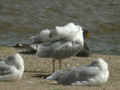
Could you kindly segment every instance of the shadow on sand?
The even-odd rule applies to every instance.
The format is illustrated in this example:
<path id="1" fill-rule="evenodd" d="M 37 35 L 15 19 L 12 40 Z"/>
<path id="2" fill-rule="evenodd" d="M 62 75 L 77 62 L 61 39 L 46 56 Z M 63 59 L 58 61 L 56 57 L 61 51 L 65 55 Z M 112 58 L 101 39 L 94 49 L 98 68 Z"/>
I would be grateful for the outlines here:
<path id="1" fill-rule="evenodd" d="M 32 77 L 39 78 L 47 79 L 45 78 L 49 76 L 52 74 L 52 73 L 40 71 L 26 71 L 24 72 L 31 73 L 32 73 Z"/>

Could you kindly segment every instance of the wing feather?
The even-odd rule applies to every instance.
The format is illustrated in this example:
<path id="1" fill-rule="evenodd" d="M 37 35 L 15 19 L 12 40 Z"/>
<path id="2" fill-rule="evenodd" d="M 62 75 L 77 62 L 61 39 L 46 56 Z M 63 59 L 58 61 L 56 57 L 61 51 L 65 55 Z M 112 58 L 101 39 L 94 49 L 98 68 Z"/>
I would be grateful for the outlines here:
<path id="1" fill-rule="evenodd" d="M 7 75 L 12 73 L 11 67 L 7 65 L 3 64 L 5 65 L 0 65 L 0 75 Z"/>

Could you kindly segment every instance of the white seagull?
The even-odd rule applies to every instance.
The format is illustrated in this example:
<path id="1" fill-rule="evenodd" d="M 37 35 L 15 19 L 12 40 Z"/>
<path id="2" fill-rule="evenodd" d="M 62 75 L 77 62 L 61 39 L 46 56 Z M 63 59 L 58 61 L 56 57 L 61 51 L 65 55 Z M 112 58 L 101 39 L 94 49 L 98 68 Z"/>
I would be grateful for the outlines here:
<path id="1" fill-rule="evenodd" d="M 73 38 L 73 37 L 75 34 L 75 30 L 77 31 L 80 26 L 78 25 L 73 24 L 75 23 L 68 23 L 67 25 L 63 26 L 56 26 L 56 30 L 44 29 L 40 31 L 40 33 L 34 36 L 30 37 L 30 40 L 32 40 L 32 45 L 22 44 L 19 43 L 15 46 L 22 47 L 28 47 L 29 51 L 27 52 L 31 53 L 35 53 L 37 51 L 37 47 L 40 43 L 44 43 L 46 42 L 58 40 L 62 37 L 62 38 L 65 37 L 69 37 L 69 39 Z M 88 57 L 90 55 L 90 51 L 86 42 L 85 41 L 86 38 L 90 37 L 90 33 L 85 29 L 81 29 L 83 30 L 84 46 L 83 49 L 75 56 L 82 57 L 80 56 L 84 57 Z M 60 34 L 57 34 L 58 33 Z"/>
<path id="2" fill-rule="evenodd" d="M 11 56 L 8 56 L 8 58 L 4 60 L 1 60 L 0 63 L 0 80 L 18 80 L 22 78 L 24 71 L 24 63 L 23 59 L 20 55 L 20 54 L 17 53 Z"/>
<path id="3" fill-rule="evenodd" d="M 71 85 L 100 85 L 108 81 L 109 75 L 108 65 L 107 62 L 105 62 L 102 58 L 98 58 L 98 59 L 94 61 L 90 64 L 85 66 L 75 67 L 68 69 L 57 71 L 52 74 L 52 75 L 47 77 L 46 79 L 49 80 L 56 80 L 58 84 Z"/>
<path id="4" fill-rule="evenodd" d="M 77 25 L 76 25 L 73 23 L 68 23 L 67 25 L 63 26 L 57 26 L 55 30 L 50 30 L 52 31 L 48 34 L 47 34 L 49 37 L 50 38 L 42 41 L 44 42 L 37 44 L 32 44 L 31 47 L 35 50 L 37 51 L 37 56 L 42 57 L 49 58 L 53 58 L 52 63 L 53 61 L 53 73 L 55 70 L 55 59 L 58 59 L 59 63 L 59 69 L 61 69 L 62 58 L 63 59 L 71 56 L 75 56 L 77 54 L 83 49 L 84 45 L 84 32 L 81 26 Z"/>

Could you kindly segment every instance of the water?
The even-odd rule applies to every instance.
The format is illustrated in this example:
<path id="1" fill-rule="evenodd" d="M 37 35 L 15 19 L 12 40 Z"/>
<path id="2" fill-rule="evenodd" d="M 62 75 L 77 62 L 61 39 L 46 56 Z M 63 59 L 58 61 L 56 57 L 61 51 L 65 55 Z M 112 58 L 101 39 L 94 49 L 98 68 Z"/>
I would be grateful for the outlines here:
<path id="1" fill-rule="evenodd" d="M 114 32 L 116 33 L 110 32 L 112 33 L 104 33 L 106 34 L 102 33 L 98 35 L 92 36 L 88 41 L 88 45 L 91 45 L 89 47 L 91 48 L 93 52 L 95 52 L 105 54 L 120 55 L 120 39 L 119 41 L 120 36 L 120 32 Z"/>
<path id="2" fill-rule="evenodd" d="M 92 36 L 87 40 L 90 48 L 92 52 L 105 54 L 109 54 L 120 55 L 120 29 L 119 31 L 120 25 L 120 17 L 119 19 L 120 14 L 119 9 L 120 11 L 120 1 L 118 0 L 102 0 L 104 1 L 98 0 L 51 0 L 53 1 L 47 0 L 1 0 L 0 3 L 0 45 L 13 45 L 18 42 L 20 42 L 29 43 L 30 41 L 28 38 L 33 35 L 38 34 L 42 29 L 49 28 L 49 29 L 54 28 L 58 25 L 63 25 L 68 23 L 69 22 L 74 22 L 89 30 L 92 34 Z"/>

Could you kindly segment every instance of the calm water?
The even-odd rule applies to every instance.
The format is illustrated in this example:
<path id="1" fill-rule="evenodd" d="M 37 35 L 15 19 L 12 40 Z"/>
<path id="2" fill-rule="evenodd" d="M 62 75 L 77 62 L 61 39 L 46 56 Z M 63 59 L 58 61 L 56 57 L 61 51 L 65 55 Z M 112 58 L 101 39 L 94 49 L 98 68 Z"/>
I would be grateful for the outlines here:
<path id="1" fill-rule="evenodd" d="M 53 1 L 47 0 L 0 0 L 0 45 L 13 45 L 17 42 L 21 42 L 28 43 L 31 41 L 28 38 L 33 35 L 35 35 L 40 32 L 40 30 L 47 28 L 53 28 L 57 25 L 63 25 L 69 22 L 74 22 L 77 24 L 79 24 L 89 30 L 92 34 L 92 35 L 88 40 L 87 38 L 88 44 L 92 52 L 102 53 L 105 54 L 109 54 L 120 55 L 120 29 L 119 31 L 120 25 L 120 17 L 119 19 L 120 14 L 119 9 L 120 11 L 120 1 L 118 0 L 102 0 L 104 1 L 98 0 L 91 0 L 93 1 L 87 0 L 59 0 L 51 0 Z"/>

